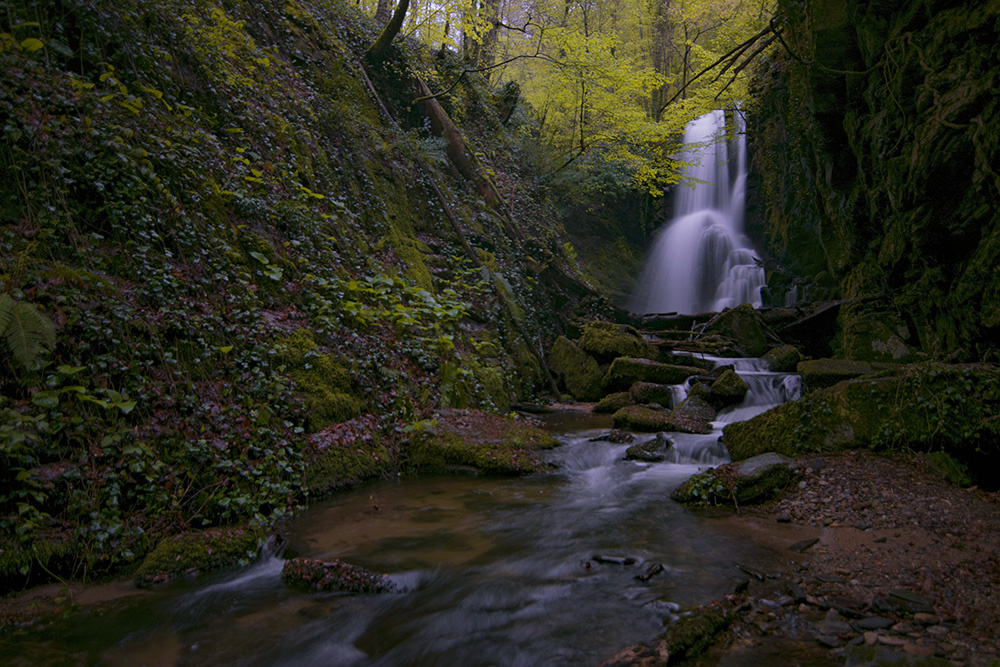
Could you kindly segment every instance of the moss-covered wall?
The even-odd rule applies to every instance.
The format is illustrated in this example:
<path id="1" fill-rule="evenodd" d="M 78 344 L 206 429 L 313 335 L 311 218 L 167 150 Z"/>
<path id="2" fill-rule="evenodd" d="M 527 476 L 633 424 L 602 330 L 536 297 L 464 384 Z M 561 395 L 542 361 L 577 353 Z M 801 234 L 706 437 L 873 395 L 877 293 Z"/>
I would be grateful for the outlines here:
<path id="1" fill-rule="evenodd" d="M 843 310 L 840 352 L 846 356 L 885 357 L 878 349 L 894 342 L 870 339 L 871 319 L 886 320 L 876 328 L 904 333 L 905 342 L 936 356 L 956 353 L 964 359 L 996 358 L 1000 316 L 1000 144 L 1000 4 L 924 0 L 893 4 L 811 0 L 804 3 L 780 2 L 780 18 L 788 48 L 778 51 L 757 83 L 761 99 L 751 118 L 753 167 L 758 184 L 752 203 L 757 234 L 766 237 L 769 249 L 785 267 L 822 289 L 813 296 L 873 297 L 866 307 Z"/>

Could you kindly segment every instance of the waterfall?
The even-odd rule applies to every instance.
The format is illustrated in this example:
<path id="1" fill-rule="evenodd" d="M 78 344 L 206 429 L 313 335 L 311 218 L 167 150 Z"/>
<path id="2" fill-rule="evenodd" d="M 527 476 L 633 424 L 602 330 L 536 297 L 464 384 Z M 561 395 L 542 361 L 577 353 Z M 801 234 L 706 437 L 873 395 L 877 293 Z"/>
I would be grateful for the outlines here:
<path id="1" fill-rule="evenodd" d="M 674 217 L 658 235 L 636 288 L 631 309 L 637 313 L 694 313 L 720 310 L 746 303 L 761 306 L 761 289 L 765 284 L 763 268 L 758 265 L 755 254 L 743 232 L 746 178 L 746 151 L 742 117 L 738 112 L 734 114 L 735 132 L 726 141 L 726 113 L 717 109 L 693 121 L 686 127 L 681 161 L 686 164 L 685 174 L 695 187 L 680 187 L 676 197 Z"/>

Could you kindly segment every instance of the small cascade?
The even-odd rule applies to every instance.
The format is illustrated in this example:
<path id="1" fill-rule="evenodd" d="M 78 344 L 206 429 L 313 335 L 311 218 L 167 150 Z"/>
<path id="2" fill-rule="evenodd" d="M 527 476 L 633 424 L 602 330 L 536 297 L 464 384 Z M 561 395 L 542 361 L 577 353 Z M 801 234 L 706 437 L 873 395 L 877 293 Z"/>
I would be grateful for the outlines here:
<path id="1" fill-rule="evenodd" d="M 718 109 L 690 123 L 686 128 L 681 161 L 687 164 L 686 175 L 695 184 L 693 188 L 679 187 L 675 203 L 675 216 L 659 234 L 636 289 L 631 308 L 636 313 L 691 313 L 716 311 L 746 303 L 759 307 L 762 303 L 761 289 L 765 284 L 764 272 L 743 232 L 746 179 L 746 152 L 742 116 L 738 113 L 733 114 L 734 130 L 731 141 L 726 141 L 726 112 Z M 730 170 L 735 162 L 735 177 L 730 181 Z"/>

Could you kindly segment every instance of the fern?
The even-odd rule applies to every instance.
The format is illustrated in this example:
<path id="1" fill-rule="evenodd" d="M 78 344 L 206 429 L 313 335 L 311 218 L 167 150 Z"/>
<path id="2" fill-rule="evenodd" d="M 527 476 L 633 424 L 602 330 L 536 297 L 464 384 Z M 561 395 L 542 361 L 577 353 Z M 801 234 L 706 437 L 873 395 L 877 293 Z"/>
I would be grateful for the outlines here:
<path id="1" fill-rule="evenodd" d="M 51 320 L 43 314 L 31 303 L 13 300 L 7 293 L 0 296 L 0 339 L 10 355 L 26 370 L 31 370 L 40 353 L 43 348 L 50 349 L 55 346 L 55 327 Z"/>

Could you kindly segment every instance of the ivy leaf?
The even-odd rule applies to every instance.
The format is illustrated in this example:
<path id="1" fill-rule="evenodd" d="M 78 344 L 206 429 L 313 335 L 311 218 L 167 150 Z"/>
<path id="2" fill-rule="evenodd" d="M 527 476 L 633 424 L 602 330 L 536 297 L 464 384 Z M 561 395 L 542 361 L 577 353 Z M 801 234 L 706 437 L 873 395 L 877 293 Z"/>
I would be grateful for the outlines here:
<path id="1" fill-rule="evenodd" d="M 270 263 L 267 257 L 261 253 L 254 251 L 249 251 L 250 256 L 256 259 L 262 263 L 266 265 Z"/>
<path id="2" fill-rule="evenodd" d="M 33 52 L 44 48 L 44 43 L 40 40 L 36 38 L 27 38 L 20 43 L 21 48 L 29 52 Z"/>

